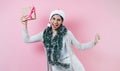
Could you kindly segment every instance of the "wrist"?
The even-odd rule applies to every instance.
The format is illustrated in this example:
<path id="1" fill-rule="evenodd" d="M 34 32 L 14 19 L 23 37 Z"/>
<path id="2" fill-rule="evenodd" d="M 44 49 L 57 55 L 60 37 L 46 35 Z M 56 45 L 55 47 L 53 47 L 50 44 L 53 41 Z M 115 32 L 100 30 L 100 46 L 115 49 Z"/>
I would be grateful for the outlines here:
<path id="1" fill-rule="evenodd" d="M 97 43 L 97 40 L 94 40 L 94 45 L 98 44 Z"/>
<path id="2" fill-rule="evenodd" d="M 94 45 L 96 45 L 96 42 L 94 42 Z"/>

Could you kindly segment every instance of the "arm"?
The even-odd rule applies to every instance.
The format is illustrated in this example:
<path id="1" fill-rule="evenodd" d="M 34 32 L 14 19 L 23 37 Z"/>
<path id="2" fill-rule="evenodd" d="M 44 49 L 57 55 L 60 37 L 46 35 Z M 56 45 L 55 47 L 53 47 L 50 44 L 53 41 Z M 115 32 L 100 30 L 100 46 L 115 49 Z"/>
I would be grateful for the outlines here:
<path id="1" fill-rule="evenodd" d="M 90 48 L 92 48 L 94 45 L 94 41 L 92 41 L 85 43 L 79 43 L 76 39 L 72 33 L 73 32 L 70 32 L 70 36 L 71 42 L 74 46 L 75 44 L 75 48 L 76 47 L 79 49 L 84 50 Z"/>
<path id="2" fill-rule="evenodd" d="M 33 42 L 42 41 L 43 32 L 41 32 L 35 35 L 30 37 L 28 33 L 27 26 L 27 20 L 23 20 L 25 21 L 22 21 L 23 25 L 23 31 L 22 31 L 24 42 L 28 43 Z"/>

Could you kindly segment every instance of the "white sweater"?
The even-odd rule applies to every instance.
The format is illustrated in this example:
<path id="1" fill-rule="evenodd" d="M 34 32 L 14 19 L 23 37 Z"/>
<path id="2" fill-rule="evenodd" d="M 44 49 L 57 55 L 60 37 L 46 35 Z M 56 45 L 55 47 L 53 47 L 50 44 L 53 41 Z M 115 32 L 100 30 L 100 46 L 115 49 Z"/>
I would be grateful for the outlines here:
<path id="1" fill-rule="evenodd" d="M 76 71 L 85 71 L 84 67 L 83 66 L 76 56 L 73 52 L 71 48 L 72 43 L 75 47 L 76 47 L 81 50 L 86 50 L 84 49 L 92 48 L 94 46 L 94 42 L 92 41 L 85 43 L 79 43 L 74 36 L 70 30 L 68 30 L 67 33 L 63 38 L 63 51 L 62 52 L 63 58 L 69 55 L 72 63 L 73 69 Z M 24 28 L 23 31 L 23 36 L 24 42 L 28 43 L 42 41 L 43 43 L 43 31 L 35 35 L 30 37 L 28 33 L 27 29 Z"/>

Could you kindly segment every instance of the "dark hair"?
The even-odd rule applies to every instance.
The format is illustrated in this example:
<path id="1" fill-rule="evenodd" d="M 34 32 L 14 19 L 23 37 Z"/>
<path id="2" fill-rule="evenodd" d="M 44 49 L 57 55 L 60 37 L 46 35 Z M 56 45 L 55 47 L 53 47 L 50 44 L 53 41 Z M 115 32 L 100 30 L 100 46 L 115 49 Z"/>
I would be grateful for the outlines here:
<path id="1" fill-rule="evenodd" d="M 54 15 L 53 14 L 51 18 L 54 16 L 55 15 L 59 15 L 61 17 L 62 21 L 64 21 L 63 17 L 61 15 L 57 14 L 54 14 Z"/>

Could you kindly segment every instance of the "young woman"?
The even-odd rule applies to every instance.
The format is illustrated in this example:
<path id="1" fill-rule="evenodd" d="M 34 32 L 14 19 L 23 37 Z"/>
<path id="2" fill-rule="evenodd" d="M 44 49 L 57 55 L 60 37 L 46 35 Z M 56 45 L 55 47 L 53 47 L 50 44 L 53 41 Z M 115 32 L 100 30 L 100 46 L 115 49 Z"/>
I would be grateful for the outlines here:
<path id="1" fill-rule="evenodd" d="M 33 42 L 42 41 L 44 44 L 45 49 L 46 49 L 47 62 L 48 68 L 47 66 L 48 70 L 48 71 L 52 70 L 53 71 L 85 71 L 84 67 L 83 66 L 72 50 L 71 46 L 72 44 L 76 47 L 81 50 L 85 50 L 86 49 L 91 48 L 98 43 L 99 37 L 100 39 L 99 35 L 96 35 L 94 40 L 86 43 L 79 43 L 74 36 L 70 30 L 69 30 L 62 24 L 65 19 L 65 15 L 63 11 L 61 10 L 55 10 L 51 12 L 49 19 L 49 26 L 43 31 L 35 35 L 30 37 L 28 34 L 27 28 L 27 24 L 28 20 L 23 16 L 21 19 L 24 28 L 23 29 L 23 37 L 25 42 L 30 43 L 28 42 Z"/>

